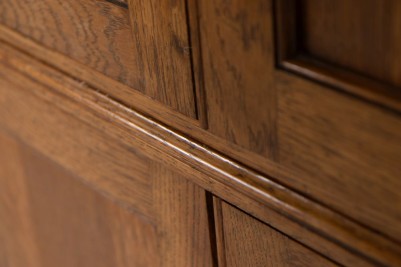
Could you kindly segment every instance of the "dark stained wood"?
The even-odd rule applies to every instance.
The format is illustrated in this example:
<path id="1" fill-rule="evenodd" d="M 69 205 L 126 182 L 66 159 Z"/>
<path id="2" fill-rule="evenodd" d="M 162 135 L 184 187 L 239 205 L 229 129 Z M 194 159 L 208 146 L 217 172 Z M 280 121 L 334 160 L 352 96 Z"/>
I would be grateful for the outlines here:
<path id="1" fill-rule="evenodd" d="M 201 30 L 201 43 L 203 55 L 204 77 L 208 119 L 208 130 L 212 133 L 249 150 L 264 156 L 273 158 L 275 147 L 275 96 L 272 77 L 274 65 L 273 54 L 271 7 L 271 1 L 246 1 L 236 0 L 220 1 L 199 1 L 199 6 Z"/>
<path id="2" fill-rule="evenodd" d="M 339 266 L 326 259 L 277 231 L 237 209 L 224 202 L 214 208 L 220 209 L 221 215 L 222 228 L 224 239 L 224 252 L 226 264 L 221 266 L 295 266 L 299 267 L 304 266 Z"/>
<path id="3" fill-rule="evenodd" d="M 39 0 L 28 4 L 23 1 L 11 1 L 7 0 L 0 3 L 0 22 L 10 28 L 39 43 L 47 48 L 63 54 L 75 60 L 132 88 L 141 92 L 152 99 L 157 100 L 191 118 L 197 118 L 190 61 L 190 51 L 188 47 L 188 35 L 185 19 L 184 1 L 177 1 L 175 5 L 158 7 L 159 13 L 154 15 L 160 18 L 152 24 L 147 16 L 153 16 L 149 11 L 152 6 L 149 1 L 144 2 L 143 6 L 135 6 L 131 9 L 137 10 L 139 14 L 132 14 L 133 18 L 131 26 L 128 10 L 102 0 L 84 1 L 75 0 L 71 1 L 59 1 Z M 113 91 L 108 89 L 107 93 L 113 95 Z M 129 93 L 129 97 L 135 96 Z"/>
<path id="4" fill-rule="evenodd" d="M 138 113 L 124 107 L 87 86 L 56 71 L 2 44 L 1 47 L 0 73 L 8 73 L 0 81 L 0 124 L 55 161 L 79 174 L 86 170 L 86 176 L 92 177 L 89 181 L 102 178 L 112 184 L 118 182 L 124 189 L 125 183 L 118 173 L 105 177 L 94 168 L 85 169 L 81 166 L 93 166 L 93 159 L 106 166 L 108 162 L 93 158 L 89 151 L 95 147 L 93 143 L 80 142 L 83 136 L 100 138 L 96 143 L 128 149 L 134 153 L 140 151 L 153 160 L 158 161 L 222 198 L 240 207 L 260 219 L 270 224 L 323 254 L 343 264 L 351 266 L 365 266 L 373 264 L 399 265 L 401 252 L 399 245 L 322 206 L 287 189 L 272 181 L 270 177 L 263 176 L 205 147 Z M 130 155 L 117 153 L 115 157 L 122 159 Z M 111 162 L 107 167 L 112 170 L 119 163 Z M 114 190 L 103 187 L 103 191 L 109 192 Z M 95 153 L 98 157 L 102 157 L 102 153 Z M 89 152 L 80 154 L 81 150 Z M 133 193 L 132 198 L 137 199 Z"/>
<path id="5" fill-rule="evenodd" d="M 72 174 L 30 148 L 10 138 L 2 132 L 0 136 L 1 158 L 0 179 L 0 216 L 1 220 L 0 229 L 1 250 L 4 254 L 0 262 L 4 262 L 3 266 L 17 267 L 30 266 L 100 266 L 156 266 L 159 258 L 155 226 L 141 219 L 84 185 Z"/>

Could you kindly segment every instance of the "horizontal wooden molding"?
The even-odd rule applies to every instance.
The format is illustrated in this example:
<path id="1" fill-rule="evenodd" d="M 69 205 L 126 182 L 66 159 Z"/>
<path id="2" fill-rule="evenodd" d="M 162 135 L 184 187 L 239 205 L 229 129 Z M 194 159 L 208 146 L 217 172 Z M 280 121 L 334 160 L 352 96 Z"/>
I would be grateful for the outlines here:
<path id="1" fill-rule="evenodd" d="M 401 245 L 391 241 L 351 220 L 277 183 L 273 179 L 234 161 L 218 152 L 190 139 L 159 122 L 119 103 L 81 81 L 53 69 L 3 43 L 0 43 L 0 73 L 5 70 L 30 83 L 11 90 L 19 90 L 6 101 L 14 103 L 7 106 L 10 112 L 16 111 L 23 105 L 30 105 L 24 98 L 33 98 L 50 106 L 56 110 L 61 110 L 78 121 L 106 133 L 112 140 L 116 140 L 126 147 L 135 147 L 145 150 L 148 155 L 168 166 L 172 167 L 207 190 L 244 210 L 263 221 L 288 234 L 309 247 L 345 265 L 359 266 L 374 265 L 401 265 Z M 24 125 L 24 120 L 32 119 L 30 113 L 21 114 L 17 117 L 9 117 L 3 114 L 0 118 L 1 127 L 5 128 L 24 139 L 24 133 L 31 130 Z M 60 136 L 55 136 L 49 142 L 58 142 L 63 134 L 59 132 Z M 0 95 L 7 96 L 7 88 L 3 87 Z M 38 127 L 52 127 L 52 125 L 38 125 Z M 36 144 L 37 149 L 41 150 L 41 144 Z M 4 111 L 1 104 L 0 115 Z M 10 80 L 8 85 L 14 84 Z M 64 155 L 53 155 L 59 157 Z"/>

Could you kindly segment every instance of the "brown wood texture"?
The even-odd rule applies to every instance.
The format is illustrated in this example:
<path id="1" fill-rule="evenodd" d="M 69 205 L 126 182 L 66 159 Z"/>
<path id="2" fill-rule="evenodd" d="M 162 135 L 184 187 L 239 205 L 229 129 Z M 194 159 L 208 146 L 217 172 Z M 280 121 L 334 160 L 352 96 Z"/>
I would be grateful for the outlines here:
<path id="1" fill-rule="evenodd" d="M 275 148 L 275 97 L 273 75 L 274 61 L 272 36 L 271 1 L 250 1 L 233 0 L 227 1 L 219 0 L 217 1 L 199 1 L 199 7 L 201 31 L 201 42 L 203 54 L 204 80 L 208 119 L 208 129 L 211 133 L 224 138 L 240 146 L 269 158 L 274 158 Z"/>
<path id="2" fill-rule="evenodd" d="M 0 210 L 1 225 L 0 229 L 2 260 L 6 266 L 162 266 L 212 266 L 211 245 L 206 205 L 205 191 L 173 172 L 159 164 L 152 164 L 152 168 L 147 174 L 153 182 L 153 193 L 149 194 L 153 201 L 153 212 L 156 216 L 152 219 L 132 213 L 127 204 L 121 201 L 116 205 L 115 199 L 106 197 L 73 174 L 32 149 L 1 132 L 0 143 L 2 148 L 0 174 L 1 187 Z M 94 169 L 92 165 L 86 165 L 88 170 Z"/>
<path id="3" fill-rule="evenodd" d="M 275 0 L 276 34 L 278 49 L 278 64 L 283 68 L 344 91 L 399 112 L 401 108 L 401 65 L 398 59 L 401 55 L 401 33 L 399 25 L 399 14 L 401 10 L 401 6 L 398 1 L 379 1 L 375 0 L 363 1 L 325 1 L 305 0 L 301 1 L 287 0 Z"/>
<path id="4" fill-rule="evenodd" d="M 1 132 L 0 136 L 1 158 L 0 179 L 1 184 L 0 191 L 0 242 L 1 250 L 4 254 L 0 261 L 2 266 L 8 266 L 12 267 L 23 266 L 120 266 L 156 266 L 159 259 L 155 226 L 149 222 L 140 218 L 101 195 L 84 184 L 72 173 L 64 169 L 47 158 Z"/>
<path id="5" fill-rule="evenodd" d="M 209 130 L 218 135 L 224 132 L 223 136 L 234 142 L 244 137 L 254 146 L 266 141 L 266 146 L 277 155 L 276 159 L 281 166 L 267 172 L 284 184 L 384 234 L 388 237 L 399 240 L 400 233 L 400 206 L 399 181 L 401 150 L 400 130 L 401 126 L 398 115 L 375 107 L 356 99 L 292 75 L 279 72 L 271 78 L 274 53 L 268 47 L 264 47 L 263 53 L 258 54 L 260 46 L 252 45 L 254 40 L 258 40 L 257 44 L 274 43 L 269 22 L 266 17 L 272 20 L 270 6 L 266 1 L 254 2 L 250 4 L 243 1 L 202 1 L 200 5 L 202 48 L 204 53 L 205 89 L 207 97 Z M 248 126 L 254 123 L 258 127 L 265 127 L 272 131 L 258 135 L 256 131 L 250 131 Z M 273 99 L 278 98 L 278 114 L 274 114 L 275 106 L 269 106 L 269 97 L 263 92 L 270 92 Z M 244 81 L 251 77 L 256 93 Z M 269 113 L 273 116 L 271 121 L 264 117 L 259 122 L 260 115 Z M 351 2 L 350 6 L 364 8 L 362 2 Z M 253 111 L 249 113 L 245 101 L 252 103 Z M 284 173 L 278 174 L 273 173 L 280 168 L 285 168 Z M 375 85 L 370 81 L 363 81 L 365 85 Z M 278 123 L 274 123 L 274 116 L 278 116 Z M 264 71 L 263 78 L 256 76 Z M 244 40 L 248 41 L 250 46 L 244 45 Z M 258 65 L 258 59 L 262 59 L 262 65 Z M 377 94 L 372 94 L 370 98 L 377 98 Z M 367 7 L 365 11 L 358 12 L 368 12 L 371 7 Z M 293 19 L 290 15 L 282 19 Z M 356 36 L 360 42 L 366 40 Z M 236 96 L 235 88 L 241 93 Z M 265 35 L 258 35 L 260 29 Z M 248 59 L 253 66 L 247 66 Z M 393 61 L 398 59 L 395 52 Z M 391 20 L 392 26 L 398 25 Z M 244 145 L 251 150 L 251 145 Z M 254 30 L 248 32 L 248 27 Z M 261 104 L 256 101 L 266 101 Z"/>
<path id="6" fill-rule="evenodd" d="M 243 209 L 317 251 L 345 265 L 353 266 L 382 265 L 397 265 L 401 262 L 399 245 L 324 207 L 276 183 L 269 178 L 244 167 L 225 157 L 138 113 L 126 108 L 86 85 L 59 72 L 1 43 L 0 71 L 3 75 L 0 81 L 0 124 L 36 149 L 63 166 L 67 166 L 70 170 L 89 184 L 96 185 L 98 181 L 118 185 L 114 187 L 101 186 L 98 190 L 120 202 L 119 190 L 136 188 L 134 184 L 127 187 L 125 183 L 131 180 L 116 170 L 113 175 L 105 175 L 94 168 L 87 169 L 95 160 L 96 166 L 106 165 L 109 170 L 118 169 L 119 161 L 108 162 L 109 158 L 102 156 L 104 153 L 112 155 L 116 159 L 132 160 L 134 155 L 144 153 L 153 160 L 160 162 L 211 192 Z M 154 221 L 159 216 L 151 210 L 144 210 L 140 208 L 142 202 L 137 202 L 137 194 L 130 194 L 131 207 L 142 216 Z M 105 146 L 111 150 L 96 150 Z"/>
<path id="7" fill-rule="evenodd" d="M 401 122 L 398 115 L 388 111 L 367 106 L 361 101 L 348 97 L 337 92 L 285 73 L 281 73 L 276 76 L 279 99 L 279 162 L 293 172 L 292 178 L 285 182 L 290 185 L 298 185 L 300 190 L 316 199 L 320 200 L 336 210 L 353 218 L 393 239 L 399 240 L 401 233 L 401 194 L 398 190 L 401 186 L 400 176 L 401 170 L 400 160 L 401 156 Z"/>
<path id="8" fill-rule="evenodd" d="M 128 8 L 128 0 L 105 0 L 107 1 L 114 4 L 118 5 L 125 8 Z"/>
<path id="9" fill-rule="evenodd" d="M 394 86 L 401 87 L 401 63 L 399 59 L 401 55 L 401 29 L 400 24 L 401 2 L 396 0 L 360 0 L 354 1 L 340 0 L 335 2 L 328 0 L 302 0 L 300 5 L 301 33 L 301 49 L 315 57 L 355 72 L 363 74 Z"/>
<path id="10" fill-rule="evenodd" d="M 132 26 L 128 10 L 103 0 L 85 1 L 51 1 L 47 0 L 31 1 L 6 1 L 0 2 L 0 23 L 1 23 L 48 48 L 65 55 L 109 77 L 130 87 L 128 91 L 137 90 L 149 97 L 159 101 L 189 117 L 196 118 L 195 94 L 192 81 L 191 62 L 191 55 L 188 43 L 189 39 L 186 24 L 186 12 L 184 6 L 184 0 L 162 6 L 146 1 L 142 3 L 136 1 L 131 9 L 139 13 L 132 12 Z M 112 89 L 108 89 L 107 93 L 118 98 L 120 94 L 114 94 Z M 149 16 L 157 16 L 157 20 L 149 19 Z M 97 72 L 94 79 L 101 75 Z M 135 97 L 129 93 L 129 97 Z"/>
<path id="11" fill-rule="evenodd" d="M 328 1 L 296 0 L 158 1 L 129 0 L 127 9 L 109 1 L 7 1 L 0 3 L 0 64 L 0 128 L 44 155 L 44 169 L 56 166 L 69 174 L 68 179 L 83 180 L 85 189 L 103 199 L 102 207 L 110 204 L 128 215 L 120 220 L 140 222 L 138 228 L 151 226 L 157 241 L 157 264 L 171 266 L 212 265 L 216 255 L 221 265 L 230 265 L 248 260 L 243 252 L 271 246 L 277 249 L 271 261 L 295 264 L 281 254 L 318 253 L 345 266 L 401 266 L 401 195 L 400 191 L 401 127 L 398 92 L 398 21 L 399 5 L 393 0 L 339 1 L 338 6 Z M 16 211 L 10 211 L 11 204 L 2 210 L 13 215 L 6 224 L 21 228 L 9 252 L 0 250 L 0 259 L 10 254 L 20 266 L 26 263 L 12 252 L 18 246 L 34 263 L 41 260 L 40 248 L 31 248 L 37 237 L 30 234 L 37 226 L 13 220 L 28 210 L 25 193 L 18 201 Z M 229 206 L 225 215 L 221 203 L 216 200 L 213 214 L 205 190 L 249 213 L 260 222 Z M 7 181 L 5 190 L 11 192 L 26 187 L 24 183 Z M 54 195 L 50 192 L 42 197 L 62 204 L 63 194 Z M 301 9 L 290 9 L 288 13 L 277 11 L 296 2 L 301 4 Z M 37 206 L 39 221 L 45 217 L 43 200 Z M 124 247 L 116 258 L 121 266 L 126 256 Z M 46 187 L 34 184 L 27 189 L 46 192 Z M 299 18 L 305 17 L 299 27 L 287 28 Z M 19 164 L 35 169 L 40 163 L 27 164 L 23 158 Z M 231 240 L 249 238 L 244 244 L 228 242 L 226 236 Z M 250 226 L 242 231 L 234 232 L 236 224 Z M 255 265 L 268 260 L 257 254 Z M 255 241 L 260 234 L 270 238 Z M 215 222 L 215 234 L 208 226 Z M 287 245 L 291 252 L 280 252 Z M 9 159 L 7 165 L 18 170 Z M 281 39 L 292 41 L 284 46 Z M 210 251 L 216 246 L 221 253 Z M 324 31 L 324 25 L 334 31 Z"/>
<path id="12" fill-rule="evenodd" d="M 155 176 L 154 181 L 154 195 L 155 209 L 157 212 L 156 222 L 158 235 L 162 238 L 158 248 L 161 255 L 161 266 L 213 266 L 212 249 L 209 231 L 208 216 L 206 204 L 206 193 L 203 189 L 188 181 L 183 177 L 159 163 L 156 163 L 151 166 Z"/>
<path id="13" fill-rule="evenodd" d="M 159 100 L 193 118 L 197 117 L 195 105 L 194 88 L 192 72 L 190 39 L 188 30 L 186 4 L 185 0 L 171 1 L 141 0 L 128 0 L 134 44 L 134 52 L 139 63 L 137 72 L 141 74 L 143 86 L 139 88 L 145 88 L 145 93 L 150 96 Z"/>
<path id="14" fill-rule="evenodd" d="M 274 229 L 250 216 L 223 201 L 220 205 L 214 206 L 219 210 L 221 218 L 221 226 L 217 231 L 221 230 L 223 239 L 220 248 L 225 250 L 219 252 L 225 258 L 225 262 L 220 262 L 220 266 L 295 266 L 299 267 L 304 266 L 338 266 L 338 265 L 326 259 Z"/>

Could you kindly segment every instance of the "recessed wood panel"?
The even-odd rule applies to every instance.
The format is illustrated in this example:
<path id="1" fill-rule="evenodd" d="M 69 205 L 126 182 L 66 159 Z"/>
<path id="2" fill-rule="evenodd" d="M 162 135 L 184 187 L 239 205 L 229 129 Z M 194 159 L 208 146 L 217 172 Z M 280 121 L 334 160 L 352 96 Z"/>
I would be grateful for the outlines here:
<path id="1" fill-rule="evenodd" d="M 2 266 L 22 267 L 73 266 L 79 267 L 94 266 L 104 267 L 117 266 L 125 267 L 132 266 L 157 266 L 159 259 L 158 242 L 155 226 L 123 208 L 79 181 L 76 176 L 37 152 L 0 132 L 0 184 L 0 250 L 3 254 L 0 262 Z"/>
<path id="2" fill-rule="evenodd" d="M 25 1 L 19 0 L 15 1 L 5 0 L 0 2 L 0 22 L 10 28 L 28 38 L 50 49 L 80 62 L 72 68 L 80 68 L 80 64 L 88 66 L 103 74 L 168 106 L 191 118 L 197 118 L 196 109 L 194 87 L 192 79 L 191 53 L 189 48 L 189 36 L 187 30 L 185 4 L 184 0 L 180 1 L 169 2 L 162 6 L 150 2 L 132 1 L 131 6 L 132 22 L 127 8 L 127 1 L 113 1 L 97 0 L 81 1 L 77 0 L 67 1 L 55 1 L 45 0 Z M 115 93 L 115 88 L 106 89 L 111 96 L 117 97 L 122 94 Z M 119 99 L 123 102 L 130 103 L 129 99 Z"/>
<path id="3" fill-rule="evenodd" d="M 373 78 L 395 86 L 401 87 L 401 2 L 397 0 L 322 0 L 302 0 L 300 9 L 301 35 L 301 48 L 304 52 L 327 62 Z"/>
<path id="4" fill-rule="evenodd" d="M 353 1 L 341 0 L 336 1 L 328 0 L 276 0 L 276 19 L 277 29 L 279 65 L 313 79 L 393 109 L 400 110 L 401 92 L 401 29 L 400 24 L 401 2 L 394 0 L 357 0 Z"/>

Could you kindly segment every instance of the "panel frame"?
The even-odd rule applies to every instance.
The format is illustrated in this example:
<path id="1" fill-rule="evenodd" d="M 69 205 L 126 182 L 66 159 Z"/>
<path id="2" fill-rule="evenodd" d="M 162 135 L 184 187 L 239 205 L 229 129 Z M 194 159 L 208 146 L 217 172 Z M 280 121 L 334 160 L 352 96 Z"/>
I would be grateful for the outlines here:
<path id="1" fill-rule="evenodd" d="M 274 16 L 275 32 L 276 54 L 276 68 L 304 77 L 332 88 L 363 99 L 380 106 L 397 112 L 401 112 L 401 88 L 367 76 L 362 74 L 359 74 L 345 68 L 339 67 L 333 64 L 326 63 L 303 51 L 302 47 L 301 14 L 301 1 L 293 0 L 274 0 Z"/>
<path id="2" fill-rule="evenodd" d="M 401 248 L 398 243 L 387 239 L 373 231 L 315 201 L 279 184 L 276 179 L 243 165 L 219 152 L 182 135 L 179 131 L 169 128 L 153 118 L 132 109 L 125 107 L 90 85 L 82 83 L 79 79 L 54 69 L 39 61 L 4 43 L 0 43 L 0 72 L 8 73 L 4 80 L 0 79 L 0 90 L 5 93 L 0 95 L 0 127 L 5 128 L 17 135 L 21 140 L 28 140 L 33 147 L 61 163 L 75 168 L 81 166 L 82 162 L 76 162 L 76 154 L 58 153 L 80 145 L 81 134 L 74 129 L 84 129 L 90 136 L 93 129 L 100 130 L 104 135 L 104 143 L 118 143 L 131 149 L 136 148 L 144 151 L 164 165 L 169 166 L 195 183 L 219 197 L 246 211 L 253 216 L 292 236 L 296 240 L 345 265 L 358 266 L 365 266 L 370 263 L 387 265 L 401 263 Z M 85 164 L 91 164 L 91 157 L 81 157 Z M 71 127 L 77 123 L 90 126 L 91 130 L 84 127 Z M 67 136 L 63 127 L 71 128 L 71 134 Z M 286 177 L 278 175 L 277 180 L 283 181 Z M 108 176 L 113 181 L 116 176 Z M 39 124 L 37 118 L 42 118 Z M 58 144 L 63 146 L 58 150 Z"/>

